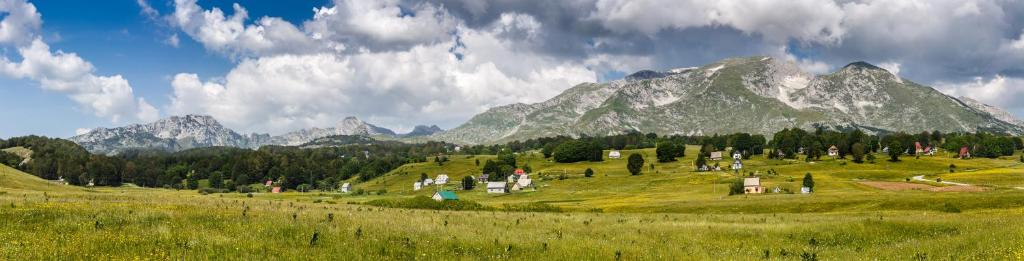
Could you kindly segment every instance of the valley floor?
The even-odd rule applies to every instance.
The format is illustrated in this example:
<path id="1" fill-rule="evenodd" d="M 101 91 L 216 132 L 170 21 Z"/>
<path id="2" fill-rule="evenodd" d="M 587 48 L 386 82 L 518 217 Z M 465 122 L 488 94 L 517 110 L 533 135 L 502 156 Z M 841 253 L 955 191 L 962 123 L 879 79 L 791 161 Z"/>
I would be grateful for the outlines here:
<path id="1" fill-rule="evenodd" d="M 456 156 L 443 167 L 433 163 L 407 165 L 379 179 L 355 186 L 365 191 L 387 190 L 381 195 L 353 195 L 320 192 L 246 195 L 235 193 L 202 195 L 196 192 L 125 187 L 88 189 L 56 185 L 0 165 L 0 260 L 104 259 L 226 259 L 249 260 L 305 259 L 326 260 L 490 259 L 545 260 L 689 260 L 812 259 L 1024 259 L 1024 189 L 1024 165 L 1010 158 L 961 160 L 939 157 L 859 164 L 837 160 L 826 160 L 812 164 L 806 162 L 756 159 L 745 161 L 747 171 L 762 173 L 766 188 L 799 189 L 800 180 L 807 171 L 815 175 L 816 193 L 809 195 L 778 193 L 727 197 L 728 183 L 738 178 L 733 173 L 690 173 L 691 149 L 686 157 L 675 163 L 655 163 L 655 170 L 634 177 L 625 172 L 625 159 L 593 163 L 558 164 L 524 154 L 518 162 L 532 165 L 537 190 L 490 196 L 480 187 L 472 191 L 456 191 L 461 199 L 499 208 L 537 202 L 559 207 L 566 212 L 443 211 L 384 208 L 361 204 L 374 199 L 402 199 L 433 194 L 434 187 L 412 192 L 412 183 L 422 173 L 451 175 L 452 183 L 476 172 L 475 160 L 487 156 Z M 958 186 L 933 182 L 937 178 L 982 188 L 970 191 L 931 189 Z M 591 167 L 598 173 L 592 178 L 582 178 L 582 170 Z M 869 182 L 890 185 L 898 189 L 881 188 Z M 954 173 L 948 172 L 950 162 L 958 165 Z M 653 150 L 638 150 L 644 153 L 653 158 Z M 923 180 L 905 181 L 917 175 Z M 779 175 L 765 175 L 771 169 Z"/>

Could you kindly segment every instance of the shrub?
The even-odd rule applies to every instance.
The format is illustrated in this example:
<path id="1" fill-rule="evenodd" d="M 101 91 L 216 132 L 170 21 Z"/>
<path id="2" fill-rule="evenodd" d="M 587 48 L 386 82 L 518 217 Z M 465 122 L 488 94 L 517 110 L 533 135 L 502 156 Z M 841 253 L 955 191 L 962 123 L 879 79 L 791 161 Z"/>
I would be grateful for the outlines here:
<path id="1" fill-rule="evenodd" d="M 587 168 L 584 173 L 584 176 L 588 178 L 593 176 L 594 175 L 594 171 L 590 168 Z"/>
<path id="2" fill-rule="evenodd" d="M 462 179 L 462 185 L 464 190 L 473 190 L 476 184 L 474 178 L 471 176 L 467 176 Z"/>
<path id="3" fill-rule="evenodd" d="M 729 189 L 729 195 L 737 195 L 744 194 L 744 187 L 743 180 L 744 179 L 740 178 L 731 183 Z"/>
<path id="4" fill-rule="evenodd" d="M 641 172 L 644 164 L 644 160 L 641 155 L 636 153 L 632 153 L 628 158 L 627 167 L 628 171 L 633 175 L 639 175 Z"/>
<path id="5" fill-rule="evenodd" d="M 954 204 L 947 202 L 942 206 L 941 212 L 952 213 L 961 213 L 961 209 L 957 206 Z"/>

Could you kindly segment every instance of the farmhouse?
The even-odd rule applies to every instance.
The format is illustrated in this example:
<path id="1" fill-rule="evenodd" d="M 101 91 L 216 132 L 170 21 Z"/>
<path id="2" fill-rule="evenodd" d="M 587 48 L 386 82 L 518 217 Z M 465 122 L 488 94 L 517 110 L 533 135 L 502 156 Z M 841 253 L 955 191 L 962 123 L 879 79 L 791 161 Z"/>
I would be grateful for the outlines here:
<path id="1" fill-rule="evenodd" d="M 963 146 L 960 150 L 959 157 L 961 159 L 967 159 L 971 158 L 971 155 L 967 146 Z"/>
<path id="2" fill-rule="evenodd" d="M 528 176 L 524 175 L 519 178 L 514 184 L 511 190 L 516 191 L 528 188 L 533 186 L 532 181 Z"/>
<path id="3" fill-rule="evenodd" d="M 500 182 L 487 182 L 487 193 L 499 193 L 497 194 L 505 193 L 507 192 L 506 185 L 507 183 L 498 181 Z"/>
<path id="4" fill-rule="evenodd" d="M 922 154 L 926 152 L 924 148 L 922 146 L 920 142 L 915 142 L 915 154 Z"/>
<path id="5" fill-rule="evenodd" d="M 812 191 L 810 187 L 803 186 L 805 187 L 801 187 L 801 193 L 804 194 L 808 194 L 812 192 Z"/>
<path id="6" fill-rule="evenodd" d="M 273 187 L 272 189 L 272 193 L 281 193 L 282 190 L 281 187 L 277 186 L 279 187 Z"/>
<path id="7" fill-rule="evenodd" d="M 621 154 L 620 152 L 616 150 L 613 150 L 609 152 L 608 157 L 610 159 L 619 159 L 621 158 Z"/>
<path id="8" fill-rule="evenodd" d="M 481 183 L 483 183 L 487 182 L 488 178 L 489 178 L 489 174 L 483 173 L 485 174 L 481 174 L 477 180 Z"/>
<path id="9" fill-rule="evenodd" d="M 759 177 L 752 177 L 748 178 L 744 178 L 744 193 L 747 194 L 758 194 L 763 193 L 763 187 L 761 186 L 760 179 Z"/>
<path id="10" fill-rule="evenodd" d="M 828 155 L 832 157 L 835 157 L 839 155 L 839 149 L 834 145 L 832 145 L 828 150 Z"/>
<path id="11" fill-rule="evenodd" d="M 716 161 L 718 161 L 722 159 L 722 154 L 724 153 L 720 151 L 710 152 L 710 159 Z"/>
<path id="12" fill-rule="evenodd" d="M 458 198 L 454 192 L 452 191 L 439 191 L 434 193 L 435 194 L 431 197 L 436 201 L 451 201 L 458 200 Z"/>
<path id="13" fill-rule="evenodd" d="M 344 183 L 341 187 L 341 192 L 344 193 L 350 193 L 351 191 L 351 184 L 349 183 Z"/>
<path id="14" fill-rule="evenodd" d="M 440 185 L 447 184 L 449 180 L 449 179 L 448 175 L 443 174 L 439 174 L 434 181 L 434 183 Z"/>
<path id="15" fill-rule="evenodd" d="M 416 182 L 415 181 L 413 190 L 416 191 L 421 190 L 423 186 L 422 182 Z"/>
<path id="16" fill-rule="evenodd" d="M 434 180 L 430 179 L 431 178 L 427 178 L 423 180 L 422 183 L 423 186 L 428 186 L 434 184 Z"/>

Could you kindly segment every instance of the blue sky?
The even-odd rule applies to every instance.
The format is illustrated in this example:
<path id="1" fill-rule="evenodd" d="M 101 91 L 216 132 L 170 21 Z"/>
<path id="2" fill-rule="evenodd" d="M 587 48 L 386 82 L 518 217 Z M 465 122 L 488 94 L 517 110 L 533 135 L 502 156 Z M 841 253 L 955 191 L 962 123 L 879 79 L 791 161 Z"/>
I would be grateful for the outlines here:
<path id="1" fill-rule="evenodd" d="M 349 115 L 402 132 L 422 123 L 451 128 L 487 108 L 514 102 L 540 102 L 579 82 L 614 80 L 636 70 L 697 66 L 733 56 L 768 55 L 795 62 L 809 72 L 826 73 L 853 61 L 868 61 L 909 79 L 932 86 L 948 94 L 968 96 L 1022 116 L 1024 110 L 1024 4 L 1014 1 L 930 1 L 926 4 L 869 0 L 836 2 L 831 0 L 769 1 L 738 9 L 733 1 L 600 1 L 549 2 L 543 1 L 487 2 L 449 0 L 319 1 L 209 1 L 203 0 L 33 1 L 11 0 L 8 7 L 0 7 L 0 18 L 25 24 L 25 33 L 0 37 L 4 57 L 22 70 L 0 74 L 5 124 L 0 124 L 0 138 L 32 134 L 62 137 L 74 136 L 76 129 L 117 126 L 185 113 L 210 114 L 237 131 L 279 133 L 301 127 L 327 127 Z M 19 53 L 35 49 L 53 61 L 65 58 L 90 63 L 69 74 L 60 67 L 35 67 Z M 129 84 L 117 84 L 117 74 Z"/>

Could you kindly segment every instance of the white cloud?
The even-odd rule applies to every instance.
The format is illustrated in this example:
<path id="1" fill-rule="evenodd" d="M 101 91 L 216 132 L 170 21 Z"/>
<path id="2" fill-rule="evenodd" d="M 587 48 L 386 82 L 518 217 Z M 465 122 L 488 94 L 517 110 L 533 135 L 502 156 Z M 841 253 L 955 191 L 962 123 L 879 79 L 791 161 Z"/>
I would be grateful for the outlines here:
<path id="1" fill-rule="evenodd" d="M 0 43 L 13 44 L 26 44 L 36 38 L 42 22 L 39 14 L 34 5 L 22 0 L 4 0 L 0 2 L 0 17 L 4 17 L 0 24 Z"/>
<path id="2" fill-rule="evenodd" d="M 981 77 L 976 77 L 972 81 L 956 83 L 939 83 L 935 85 L 937 89 L 952 96 L 964 96 L 992 105 L 1013 111 L 1024 111 L 1024 95 L 1024 79 L 997 75 L 989 79 L 985 79 Z"/>
<path id="3" fill-rule="evenodd" d="M 222 80 L 203 80 L 194 74 L 184 73 L 176 75 L 172 83 L 174 93 L 168 109 L 171 114 L 200 113 L 213 115 L 229 126 L 249 131 L 280 133 L 298 128 L 331 126 L 345 116 L 356 115 L 380 125 L 407 130 L 411 125 L 431 123 L 454 125 L 490 107 L 518 102 L 538 102 L 553 96 L 578 83 L 596 81 L 596 73 L 583 64 L 518 49 L 529 44 L 528 38 L 536 37 L 541 24 L 528 15 L 510 13 L 486 28 L 476 29 L 459 26 L 454 37 L 438 30 L 445 37 L 427 36 L 433 33 L 407 38 L 379 32 L 372 41 L 413 45 L 396 50 L 363 50 L 349 53 L 332 51 L 329 46 L 347 37 L 368 36 L 369 31 L 351 28 L 332 31 L 328 41 L 318 41 L 322 48 L 317 53 L 271 54 L 241 60 Z M 414 6 L 415 15 L 401 17 L 396 6 L 373 5 L 372 9 L 394 16 L 397 20 L 386 22 L 380 30 L 393 29 L 402 32 L 414 25 L 404 19 L 426 17 L 437 26 L 444 27 L 455 22 L 436 17 L 444 12 L 436 7 L 424 5 Z M 317 10 L 317 20 L 306 25 L 328 21 L 323 17 L 336 15 L 335 7 Z M 366 8 L 361 4 L 338 3 L 346 8 Z M 359 47 L 360 41 L 340 43 Z M 509 34 L 525 37 L 511 40 Z"/>
<path id="4" fill-rule="evenodd" d="M 175 33 L 168 37 L 165 41 L 165 43 L 171 46 L 176 48 L 179 47 L 180 41 L 178 36 L 179 35 Z"/>
<path id="5" fill-rule="evenodd" d="M 158 111 L 141 98 L 135 99 L 132 88 L 127 81 L 119 75 L 109 76 L 97 76 L 93 74 L 94 68 L 92 64 L 84 60 L 74 53 L 66 53 L 62 51 L 51 52 L 49 46 L 38 38 L 29 45 L 18 48 L 18 52 L 23 59 L 19 62 L 12 62 L 5 57 L 0 60 L 0 73 L 16 78 L 25 78 L 38 81 L 42 88 L 67 94 L 70 98 L 99 117 L 109 118 L 114 122 L 142 120 L 152 120 L 158 118 Z"/>
<path id="6" fill-rule="evenodd" d="M 158 110 L 141 98 L 136 98 L 128 81 L 119 75 L 109 76 L 98 76 L 93 74 L 95 67 L 74 53 L 67 53 L 60 50 L 54 51 L 37 35 L 41 23 L 40 15 L 32 4 L 22 1 L 9 0 L 0 2 L 0 11 L 8 13 L 0 23 L 0 42 L 13 45 L 21 59 L 20 61 L 13 61 L 7 56 L 0 57 L 0 74 L 15 78 L 23 78 L 37 81 L 43 89 L 63 93 L 87 110 L 99 117 L 108 118 L 114 122 L 145 120 L 152 120 L 158 118 Z"/>
<path id="7" fill-rule="evenodd" d="M 233 5 L 233 14 L 228 16 L 218 8 L 204 10 L 196 4 L 196 0 L 175 0 L 175 12 L 168 18 L 171 24 L 179 28 L 192 38 L 201 43 L 208 49 L 222 53 L 236 58 L 283 53 L 298 53 L 318 51 L 320 46 L 316 45 L 307 35 L 292 24 L 279 18 L 265 17 L 258 19 L 255 24 L 245 25 L 249 14 L 243 7 L 237 4 Z"/>
<path id="8" fill-rule="evenodd" d="M 901 70 L 901 63 L 890 61 L 889 62 L 885 62 L 878 64 L 879 67 L 884 69 L 888 71 L 895 76 L 898 77 Z"/>
<path id="9" fill-rule="evenodd" d="M 304 27 L 314 38 L 336 42 L 360 42 L 365 41 L 368 47 L 389 47 L 393 46 L 408 47 L 419 44 L 431 44 L 449 41 L 453 32 L 460 23 L 443 9 L 431 4 L 423 3 L 401 6 L 398 0 L 366 1 L 354 0 L 335 0 L 332 7 L 323 7 L 314 9 L 315 14 L 312 20 L 305 22 Z"/>

